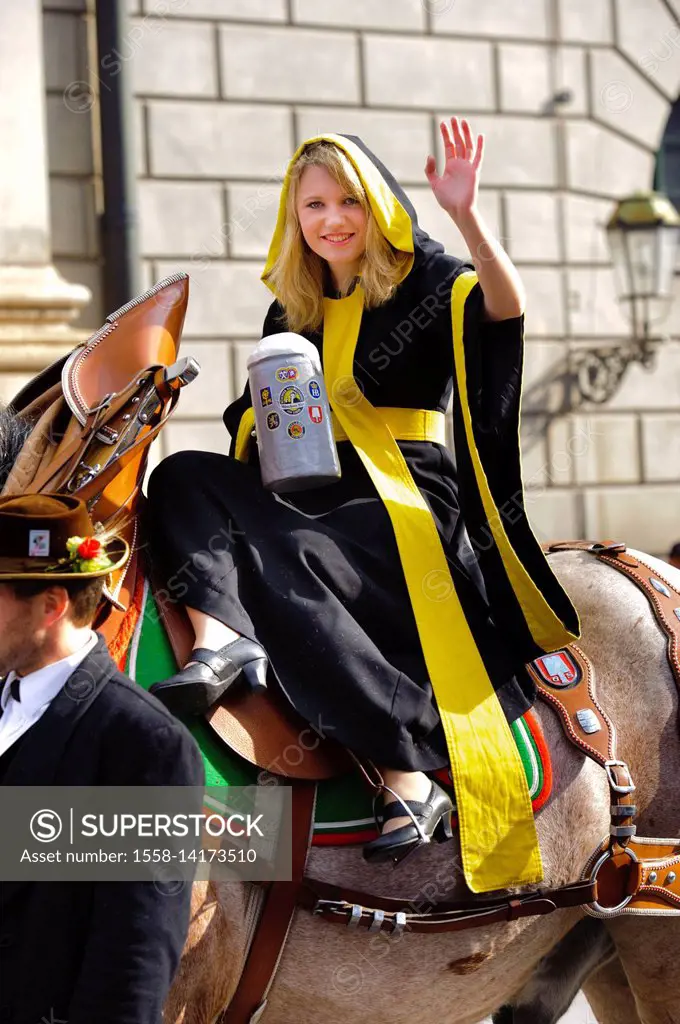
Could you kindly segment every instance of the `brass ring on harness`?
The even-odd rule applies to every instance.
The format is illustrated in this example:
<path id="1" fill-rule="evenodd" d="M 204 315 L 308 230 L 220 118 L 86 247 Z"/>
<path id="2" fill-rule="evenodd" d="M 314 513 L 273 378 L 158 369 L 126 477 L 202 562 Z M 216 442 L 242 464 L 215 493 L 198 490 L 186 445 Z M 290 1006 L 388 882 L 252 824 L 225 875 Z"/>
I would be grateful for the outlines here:
<path id="1" fill-rule="evenodd" d="M 635 894 L 632 894 L 625 897 L 619 904 L 614 907 L 603 907 L 596 901 L 586 905 L 587 907 L 598 914 L 604 916 L 614 916 L 622 911 L 631 901 Z M 603 865 L 612 855 L 611 849 L 607 849 L 597 860 L 592 870 L 590 877 L 590 882 L 595 882 L 598 874 Z M 635 864 L 640 862 L 634 851 L 628 847 L 622 849 L 631 859 Z"/>

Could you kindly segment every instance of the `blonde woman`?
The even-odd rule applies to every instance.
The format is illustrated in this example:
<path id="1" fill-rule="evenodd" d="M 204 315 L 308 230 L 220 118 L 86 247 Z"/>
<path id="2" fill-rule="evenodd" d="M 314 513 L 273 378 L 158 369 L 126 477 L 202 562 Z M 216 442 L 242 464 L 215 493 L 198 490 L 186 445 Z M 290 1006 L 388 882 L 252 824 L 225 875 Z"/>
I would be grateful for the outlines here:
<path id="1" fill-rule="evenodd" d="M 264 681 L 267 665 L 292 704 L 313 726 L 379 766 L 384 780 L 382 834 L 363 850 L 367 860 L 397 862 L 423 844 L 451 836 L 451 800 L 425 773 L 451 763 L 462 781 L 455 722 L 492 704 L 504 722 L 522 715 L 535 696 L 522 664 L 542 651 L 525 619 L 517 571 L 510 575 L 490 522 L 488 501 L 492 499 L 526 578 L 573 631 L 578 628 L 574 611 L 549 569 L 527 524 L 522 505 L 517 433 L 524 295 L 517 271 L 480 216 L 476 203 L 483 139 L 474 140 L 466 120 L 441 123 L 446 160 L 441 176 L 431 155 L 424 170 L 437 200 L 455 222 L 471 256 L 467 264 L 449 255 L 418 226 L 414 208 L 391 174 L 357 137 L 322 135 L 303 144 L 290 162 L 263 280 L 276 296 L 265 319 L 263 336 L 290 329 L 318 346 L 339 434 L 342 479 L 331 485 L 278 497 L 263 489 L 250 432 L 250 388 L 225 411 L 224 420 L 233 438 L 230 455 L 181 452 L 162 462 L 150 480 L 151 543 L 170 595 L 185 603 L 195 630 L 196 648 L 183 672 L 154 686 L 153 693 L 177 713 L 202 712 L 242 675 L 252 684 Z M 457 467 L 444 442 L 444 413 L 453 388 L 455 310 L 465 357 L 458 356 L 454 405 Z M 483 500 L 476 465 L 481 464 L 493 494 Z M 444 727 L 437 703 L 447 707 Z"/>

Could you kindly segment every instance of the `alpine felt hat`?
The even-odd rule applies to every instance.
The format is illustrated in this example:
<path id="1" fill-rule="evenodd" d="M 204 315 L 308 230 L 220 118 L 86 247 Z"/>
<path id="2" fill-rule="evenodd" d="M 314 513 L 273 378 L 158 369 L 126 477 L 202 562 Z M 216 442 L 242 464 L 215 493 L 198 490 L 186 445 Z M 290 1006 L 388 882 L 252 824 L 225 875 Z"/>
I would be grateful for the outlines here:
<path id="1" fill-rule="evenodd" d="M 129 556 L 129 545 L 121 538 L 96 533 L 85 503 L 76 497 L 59 494 L 33 494 L 0 497 L 0 581 L 29 579 L 75 580 L 105 576 L 124 565 Z"/>

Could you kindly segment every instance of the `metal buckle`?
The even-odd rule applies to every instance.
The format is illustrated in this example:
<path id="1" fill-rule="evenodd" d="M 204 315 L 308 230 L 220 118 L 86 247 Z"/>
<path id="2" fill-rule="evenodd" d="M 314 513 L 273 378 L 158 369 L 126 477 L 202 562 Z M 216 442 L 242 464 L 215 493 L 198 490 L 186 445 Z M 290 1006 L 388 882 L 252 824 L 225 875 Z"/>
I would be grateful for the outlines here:
<path id="1" fill-rule="evenodd" d="M 399 937 L 404 933 L 406 926 L 406 913 L 402 911 L 395 912 L 392 932 L 389 935 Z"/>
<path id="2" fill-rule="evenodd" d="M 315 914 L 320 914 L 326 911 L 337 912 L 349 911 L 350 905 L 342 901 L 325 900 L 319 899 L 315 904 L 312 913 Z"/>
<path id="3" fill-rule="evenodd" d="M 636 825 L 622 826 L 610 825 L 610 835 L 615 838 L 630 838 L 636 835 L 637 830 Z"/>
<path id="4" fill-rule="evenodd" d="M 93 480 L 101 470 L 101 466 L 98 462 L 93 466 L 88 466 L 85 462 L 81 462 L 66 486 L 67 492 L 73 493 Z"/>
<path id="5" fill-rule="evenodd" d="M 610 813 L 613 818 L 634 817 L 637 815 L 637 806 L 634 804 L 623 804 L 621 805 L 615 804 L 610 805 Z"/>
<path id="6" fill-rule="evenodd" d="M 379 909 L 374 911 L 373 912 L 373 919 L 371 924 L 368 929 L 368 933 L 377 933 L 381 931 L 385 918 L 385 912 Z"/>
<path id="7" fill-rule="evenodd" d="M 166 368 L 164 376 L 165 382 L 171 384 L 177 380 L 181 388 L 190 383 L 200 374 L 201 367 L 197 360 L 193 357 L 182 357 L 170 366 Z"/>
<path id="8" fill-rule="evenodd" d="M 407 923 L 406 913 L 402 911 L 391 914 L 379 909 L 375 910 L 367 910 L 359 905 L 350 905 L 343 901 L 335 901 L 318 899 L 311 913 L 318 915 L 328 911 L 338 913 L 349 914 L 347 922 L 347 928 L 354 930 L 360 925 L 364 912 L 372 914 L 372 921 L 367 931 L 374 934 L 381 932 L 384 923 L 392 923 L 392 930 L 387 933 L 389 937 L 402 935 L 406 929 Z"/>
<path id="9" fill-rule="evenodd" d="M 624 762 L 620 760 L 606 760 L 604 766 L 610 786 L 614 792 L 625 795 L 634 792 L 636 788 L 632 781 L 632 777 L 628 765 Z M 621 767 L 625 769 L 630 780 L 630 785 L 620 785 L 617 783 L 612 770 L 613 767 Z"/>
<path id="10" fill-rule="evenodd" d="M 362 913 L 362 907 L 358 905 L 350 905 L 343 901 L 335 901 L 318 899 L 314 907 L 312 913 L 317 915 L 325 912 L 346 913 L 350 914 L 347 924 L 347 928 L 356 928 L 361 921 Z"/>
<path id="11" fill-rule="evenodd" d="M 635 894 L 626 896 L 620 904 L 611 908 L 603 907 L 596 901 L 587 905 L 591 909 L 601 915 L 606 916 L 614 916 L 622 911 L 633 899 Z M 611 856 L 611 850 L 608 849 L 599 857 L 594 866 L 591 874 L 590 881 L 595 882 L 598 874 L 602 866 Z M 635 852 L 628 847 L 624 847 L 624 851 L 631 859 L 635 863 L 639 862 Z"/>
<path id="12" fill-rule="evenodd" d="M 356 929 L 361 921 L 362 915 L 362 908 L 358 905 L 352 905 L 350 917 L 347 923 L 347 929 Z"/>

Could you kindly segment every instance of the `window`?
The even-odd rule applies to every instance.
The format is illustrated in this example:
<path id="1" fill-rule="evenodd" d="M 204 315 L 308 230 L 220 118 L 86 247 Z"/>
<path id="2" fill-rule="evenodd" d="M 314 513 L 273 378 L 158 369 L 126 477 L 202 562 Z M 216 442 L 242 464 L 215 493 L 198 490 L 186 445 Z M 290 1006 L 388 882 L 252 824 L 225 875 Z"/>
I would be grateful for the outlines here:
<path id="1" fill-rule="evenodd" d="M 657 159 L 654 181 L 654 188 L 668 196 L 680 213 L 680 98 L 673 107 L 665 129 Z"/>

